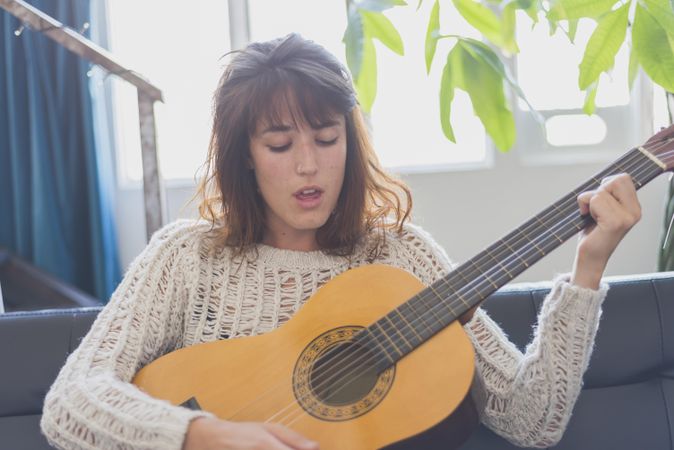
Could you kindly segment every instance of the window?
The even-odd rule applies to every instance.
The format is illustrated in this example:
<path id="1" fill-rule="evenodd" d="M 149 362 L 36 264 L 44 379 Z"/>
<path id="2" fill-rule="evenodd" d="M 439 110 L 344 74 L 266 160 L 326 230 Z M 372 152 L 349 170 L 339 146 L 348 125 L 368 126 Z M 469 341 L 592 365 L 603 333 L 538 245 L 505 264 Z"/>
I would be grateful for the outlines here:
<path id="1" fill-rule="evenodd" d="M 156 0 L 115 0 L 107 2 L 111 50 L 122 63 L 142 74 L 163 91 L 165 103 L 154 103 L 157 128 L 157 145 L 162 175 L 166 179 L 192 179 L 206 157 L 212 122 L 211 113 L 212 95 L 222 71 L 221 56 L 230 50 L 227 1 L 194 0 L 190 2 L 188 15 L 185 3 Z M 122 184 L 142 180 L 141 154 L 136 89 L 120 79 L 113 83 L 119 180 Z"/>
<path id="2" fill-rule="evenodd" d="M 228 2 L 203 0 L 191 2 L 189 18 L 185 15 L 184 4 L 157 0 L 116 0 L 108 2 L 109 31 L 111 48 L 121 61 L 146 76 L 164 92 L 166 104 L 156 103 L 157 141 L 162 173 L 165 179 L 192 179 L 205 158 L 210 135 L 212 96 L 225 61 L 220 59 L 230 49 L 229 26 L 235 31 L 247 26 L 239 20 L 229 23 Z M 641 125 L 639 92 L 636 88 L 630 104 L 626 78 L 627 52 L 624 48 L 618 53 L 613 76 L 601 75 L 596 114 L 590 118 L 581 111 L 585 95 L 577 89 L 578 68 L 584 46 L 595 27 L 593 23 L 580 21 L 574 48 L 560 30 L 550 38 L 546 20 L 541 20 L 532 28 L 530 19 L 522 13 L 518 17 L 518 37 L 521 53 L 508 62 L 529 100 L 547 120 L 544 125 L 539 124 L 521 100 L 513 102 L 518 136 L 516 146 L 524 161 L 536 163 L 592 161 L 610 158 L 638 140 Z M 461 167 L 482 167 L 491 161 L 492 150 L 482 124 L 474 114 L 467 94 L 457 89 L 452 110 L 452 121 L 458 144 L 450 143 L 443 135 L 439 121 L 439 84 L 445 56 L 454 42 L 448 39 L 440 40 L 430 75 L 425 73 L 424 40 L 428 17 L 433 3 L 427 0 L 417 12 L 416 3 L 390 9 L 385 13 L 399 30 L 405 45 L 405 57 L 398 56 L 377 41 L 378 93 L 370 118 L 375 146 L 383 165 L 399 172 L 427 171 Z M 346 26 L 346 7 L 344 1 L 288 0 L 248 0 L 248 14 L 251 40 L 268 40 L 294 31 L 319 43 L 345 63 L 344 46 L 341 40 Z M 142 175 L 136 92 L 123 81 L 114 80 L 115 115 L 120 179 L 124 181 L 140 180 Z M 479 37 L 448 2 L 443 4 L 441 33 Z"/>
<path id="3" fill-rule="evenodd" d="M 520 52 L 516 58 L 515 69 L 519 83 L 533 107 L 539 111 L 545 120 L 543 126 L 536 121 L 525 103 L 520 98 L 516 103 L 516 115 L 519 139 L 517 144 L 527 162 L 537 163 L 589 161 L 611 159 L 639 141 L 640 114 L 637 108 L 640 93 L 636 83 L 631 104 L 627 78 L 628 52 L 625 44 L 616 55 L 614 69 L 610 75 L 604 73 L 600 76 L 595 113 L 590 117 L 582 111 L 585 95 L 578 87 L 579 66 L 587 42 L 595 28 L 595 22 L 584 19 L 579 22 L 575 39 L 576 45 L 571 44 L 563 31 L 558 29 L 554 35 L 550 37 L 548 23 L 543 18 L 532 28 L 530 19 L 524 13 L 518 12 L 517 29 Z"/>

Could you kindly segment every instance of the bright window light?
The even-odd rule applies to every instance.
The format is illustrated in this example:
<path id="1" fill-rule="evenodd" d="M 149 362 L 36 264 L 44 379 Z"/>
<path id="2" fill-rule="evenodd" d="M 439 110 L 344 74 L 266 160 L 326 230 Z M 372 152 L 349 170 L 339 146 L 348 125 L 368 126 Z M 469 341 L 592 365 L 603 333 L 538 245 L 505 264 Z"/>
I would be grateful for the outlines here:
<path id="1" fill-rule="evenodd" d="M 443 41 L 439 47 L 431 76 L 425 74 L 424 51 L 425 32 L 432 2 L 425 2 L 420 11 L 416 12 L 416 4 L 390 9 L 386 14 L 399 31 L 405 45 L 405 57 L 396 55 L 377 41 L 378 90 L 371 116 L 374 144 L 382 163 L 389 168 L 414 171 L 432 167 L 479 163 L 486 159 L 486 145 L 484 129 L 473 113 L 467 96 L 458 90 L 453 105 L 452 121 L 458 144 L 454 144 L 446 140 L 440 127 L 438 98 L 443 59 L 449 49 Z M 324 46 L 345 64 L 345 49 L 341 41 L 346 25 L 346 8 L 344 2 L 307 0 L 254 0 L 249 3 L 252 40 L 265 40 L 296 32 Z M 472 30 L 456 14 L 453 7 L 449 7 L 443 15 L 444 32 L 469 34 Z"/>
<path id="2" fill-rule="evenodd" d="M 607 132 L 607 128 L 605 123 L 599 116 L 595 115 L 590 116 L 577 114 L 578 115 L 558 115 L 548 118 L 546 122 L 546 128 L 548 140 L 553 146 L 568 146 L 595 145 L 600 143 L 605 139 Z"/>
<path id="3" fill-rule="evenodd" d="M 532 29 L 532 21 L 525 13 L 517 12 L 517 33 L 520 52 L 517 57 L 517 71 L 519 83 L 533 107 L 539 110 L 572 109 L 582 109 L 586 94 L 578 88 L 579 66 L 587 43 L 596 26 L 596 22 L 586 19 L 580 19 L 574 41 L 576 45 L 571 44 L 565 33 L 559 28 L 553 36 L 549 36 L 549 27 L 547 21 L 542 17 Z M 626 105 L 630 102 L 627 78 L 628 51 L 624 44 L 616 56 L 615 63 L 611 76 L 603 73 L 600 77 L 596 101 L 598 107 Z M 519 107 L 525 111 L 529 108 L 520 98 Z"/>
<path id="4" fill-rule="evenodd" d="M 223 68 L 221 57 L 230 50 L 227 1 L 195 0 L 190 2 L 187 16 L 184 3 L 158 0 L 115 0 L 108 2 L 109 33 L 111 50 L 120 61 L 142 74 L 163 91 L 165 103 L 154 103 L 157 126 L 157 144 L 162 174 L 165 179 L 192 179 L 206 157 L 212 122 L 212 96 Z M 141 155 L 136 90 L 124 82 L 114 82 L 114 89 L 116 132 L 120 179 L 123 183 L 142 179 Z"/>

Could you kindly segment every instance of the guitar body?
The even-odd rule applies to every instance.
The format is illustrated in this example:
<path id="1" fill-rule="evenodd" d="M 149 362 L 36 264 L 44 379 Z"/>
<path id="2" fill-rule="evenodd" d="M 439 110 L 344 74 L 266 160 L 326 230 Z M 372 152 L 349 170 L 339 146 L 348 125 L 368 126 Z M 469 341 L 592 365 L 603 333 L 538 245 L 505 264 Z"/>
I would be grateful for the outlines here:
<path id="1" fill-rule="evenodd" d="M 431 448 L 426 431 L 449 431 L 450 436 L 441 438 L 440 449 L 459 445 L 476 426 L 477 418 L 468 394 L 474 375 L 474 352 L 470 341 L 458 322 L 452 323 L 383 372 L 366 374 L 349 384 L 334 384 L 363 366 L 352 361 L 331 368 L 329 355 L 339 355 L 339 347 L 363 327 L 368 326 L 426 287 L 419 280 L 403 270 L 383 265 L 371 265 L 350 270 L 336 277 L 320 289 L 291 320 L 274 331 L 261 335 L 199 344 L 176 351 L 159 358 L 138 372 L 133 383 L 152 396 L 179 405 L 191 399 L 196 401 L 199 407 L 225 420 L 281 423 L 320 443 L 322 449 L 372 449 L 385 447 L 400 448 L 403 443 L 426 442 L 422 448 Z M 452 412 L 458 409 L 472 424 L 450 424 Z M 323 390 L 331 384 L 332 391 Z M 457 441 L 451 446 L 447 439 Z"/>

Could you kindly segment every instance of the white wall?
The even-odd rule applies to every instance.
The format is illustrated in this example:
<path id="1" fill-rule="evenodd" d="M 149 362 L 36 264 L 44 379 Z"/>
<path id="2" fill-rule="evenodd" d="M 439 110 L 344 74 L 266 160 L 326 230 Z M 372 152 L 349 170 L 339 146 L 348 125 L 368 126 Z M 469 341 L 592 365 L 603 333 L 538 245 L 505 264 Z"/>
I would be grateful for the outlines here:
<path id="1" fill-rule="evenodd" d="M 412 189 L 414 202 L 413 217 L 415 222 L 424 227 L 447 251 L 451 258 L 458 262 L 465 261 L 571 190 L 609 163 L 537 166 L 529 167 L 519 163 L 520 159 L 515 151 L 505 155 L 499 154 L 495 157 L 495 168 L 489 169 L 426 174 L 408 174 L 403 177 Z M 643 208 L 643 218 L 630 232 L 613 255 L 606 272 L 607 276 L 650 272 L 656 269 L 658 248 L 663 226 L 664 204 L 667 187 L 667 176 L 660 176 L 638 192 Z M 124 269 L 145 245 L 145 229 L 141 189 L 119 190 L 117 197 L 117 218 L 121 257 Z M 550 279 L 554 274 L 570 271 L 577 239 L 573 238 L 518 277 L 515 281 L 536 281 Z M 167 192 L 168 213 L 169 221 L 179 217 L 196 217 L 196 204 L 180 211 L 193 194 L 192 187 L 168 187 Z"/>

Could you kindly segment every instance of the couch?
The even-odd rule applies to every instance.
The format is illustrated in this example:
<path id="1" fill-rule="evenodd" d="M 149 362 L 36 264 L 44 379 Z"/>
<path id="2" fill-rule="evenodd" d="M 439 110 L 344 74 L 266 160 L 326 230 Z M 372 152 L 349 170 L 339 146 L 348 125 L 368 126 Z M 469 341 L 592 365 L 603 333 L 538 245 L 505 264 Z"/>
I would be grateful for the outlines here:
<path id="1" fill-rule="evenodd" d="M 611 284 L 590 365 L 584 379 L 584 387 L 564 437 L 554 449 L 595 450 L 647 450 L 674 449 L 674 272 L 606 279 Z M 0 450 L 38 450 L 50 448 L 39 432 L 39 423 L 44 396 L 66 358 L 90 327 L 101 307 L 0 313 Z M 530 339 L 538 308 L 550 287 L 549 283 L 512 285 L 497 292 L 485 302 L 484 307 L 495 320 L 500 323 L 515 344 L 522 348 Z M 516 448 L 481 426 L 460 450 L 504 450 Z"/>

